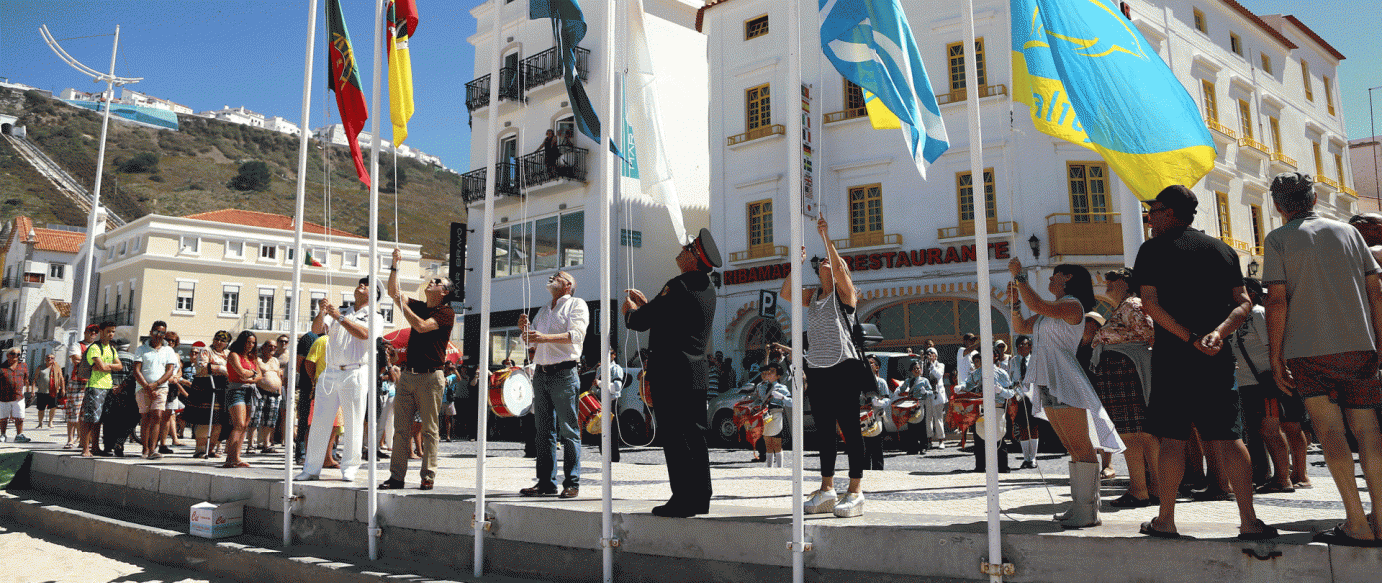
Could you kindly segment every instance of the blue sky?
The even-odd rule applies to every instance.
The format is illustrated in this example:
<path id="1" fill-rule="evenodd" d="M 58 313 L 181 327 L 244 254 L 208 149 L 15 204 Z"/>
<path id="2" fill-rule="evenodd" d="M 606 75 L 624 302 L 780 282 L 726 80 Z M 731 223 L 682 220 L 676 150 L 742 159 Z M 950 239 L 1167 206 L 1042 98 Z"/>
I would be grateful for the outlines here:
<path id="1" fill-rule="evenodd" d="M 70 55 L 100 71 L 108 67 L 114 25 L 122 25 L 117 75 L 146 78 L 131 88 L 182 103 L 198 111 L 243 106 L 258 112 L 299 122 L 308 0 L 0 0 L 0 77 L 58 92 L 68 87 L 91 91 L 98 87 L 59 60 L 40 39 L 37 26 L 46 23 Z M 473 48 L 465 39 L 476 31 L 470 11 L 480 0 L 418 0 L 421 22 L 412 43 L 416 108 L 407 144 L 439 156 L 446 165 L 463 172 L 470 170 L 464 84 L 473 79 Z M 1340 66 L 1339 87 L 1350 139 L 1369 135 L 1368 88 L 1382 85 L 1382 37 L 1374 28 L 1382 15 L 1382 8 L 1373 2 L 1257 0 L 1238 0 L 1256 14 L 1293 13 L 1349 58 Z M 342 0 L 368 99 L 370 95 L 374 8 L 372 0 Z M 339 121 L 332 96 L 325 90 L 324 1 L 318 0 L 319 13 L 311 127 Z M 383 107 L 381 127 L 388 137 L 387 109 Z M 1382 107 L 1382 89 L 1373 93 Z"/>

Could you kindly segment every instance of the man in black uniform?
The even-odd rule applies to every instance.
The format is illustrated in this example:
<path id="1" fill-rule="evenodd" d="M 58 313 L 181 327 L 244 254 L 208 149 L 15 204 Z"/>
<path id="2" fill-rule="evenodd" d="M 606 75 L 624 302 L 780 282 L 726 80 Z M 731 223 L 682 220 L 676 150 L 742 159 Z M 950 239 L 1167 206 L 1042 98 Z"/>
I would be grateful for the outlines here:
<path id="1" fill-rule="evenodd" d="M 720 255 L 708 229 L 701 229 L 699 236 L 683 247 L 675 260 L 683 273 L 669 281 L 651 302 L 639 290 L 629 290 L 623 308 L 627 328 L 637 331 L 650 330 L 650 355 L 646 364 L 661 437 L 672 495 L 666 504 L 653 508 L 654 515 L 670 517 L 687 517 L 708 512 L 712 493 L 705 430 L 705 398 L 710 370 L 705 354 L 715 310 L 715 292 L 708 274 L 722 263 Z"/>

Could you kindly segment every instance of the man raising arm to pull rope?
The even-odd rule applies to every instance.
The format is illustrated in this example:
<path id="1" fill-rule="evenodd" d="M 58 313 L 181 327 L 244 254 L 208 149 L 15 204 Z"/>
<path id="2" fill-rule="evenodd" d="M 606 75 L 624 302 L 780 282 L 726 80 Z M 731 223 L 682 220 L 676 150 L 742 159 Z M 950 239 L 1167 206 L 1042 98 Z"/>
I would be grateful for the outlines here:
<path id="1" fill-rule="evenodd" d="M 410 449 L 411 426 L 414 416 L 420 417 L 422 428 L 422 459 L 420 490 L 433 489 L 437 465 L 438 424 L 444 385 L 443 367 L 446 346 L 454 325 L 455 313 L 446 302 L 451 292 L 451 282 L 443 277 L 429 280 L 424 290 L 425 301 L 406 299 L 400 290 L 398 282 L 398 266 L 401 261 L 401 251 L 397 248 L 393 251 L 388 284 L 388 294 L 411 328 L 407 346 L 407 361 L 396 384 L 394 452 L 406 452 Z M 390 478 L 379 485 L 380 489 L 402 489 L 407 471 L 408 455 L 394 455 L 390 461 Z"/>
<path id="2" fill-rule="evenodd" d="M 681 274 L 668 282 L 650 302 L 639 290 L 630 289 L 622 307 L 627 328 L 637 331 L 650 330 L 649 378 L 672 496 L 668 502 L 652 509 L 654 515 L 669 517 L 686 517 L 708 513 L 712 493 L 705 430 L 705 397 L 710 371 L 705 354 L 715 310 L 715 291 L 708 274 L 721 264 L 720 255 L 708 230 L 703 228 L 698 237 L 684 246 L 675 259 Z"/>
<path id="3" fill-rule="evenodd" d="M 585 301 L 572 295 L 576 284 L 574 277 L 565 271 L 557 271 L 546 284 L 553 299 L 538 311 L 531 324 L 526 313 L 519 316 L 518 322 L 525 341 L 535 349 L 534 360 L 536 369 L 533 380 L 534 396 L 533 410 L 537 443 L 537 485 L 519 490 L 522 496 L 557 495 L 555 459 L 558 436 L 563 444 L 565 482 L 559 496 L 563 498 L 575 498 L 579 492 L 581 437 L 577 411 L 577 399 L 580 384 L 576 369 L 590 320 L 588 307 Z"/>

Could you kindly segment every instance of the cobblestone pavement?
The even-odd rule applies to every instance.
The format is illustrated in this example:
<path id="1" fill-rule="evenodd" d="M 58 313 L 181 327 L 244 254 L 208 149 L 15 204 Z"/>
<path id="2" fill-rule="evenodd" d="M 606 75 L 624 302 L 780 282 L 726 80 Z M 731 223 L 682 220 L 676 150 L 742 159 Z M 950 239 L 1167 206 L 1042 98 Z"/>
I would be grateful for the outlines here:
<path id="1" fill-rule="evenodd" d="M 38 531 L 0 525 L 0 556 L 4 557 L 5 567 L 0 573 L 0 583 L 102 583 L 106 582 L 135 583 L 235 583 L 229 579 L 209 578 L 191 571 L 166 566 L 141 559 L 131 558 L 109 550 L 73 542 Z"/>
<path id="2" fill-rule="evenodd" d="M 912 523 L 937 524 L 973 523 L 984 519 L 987 502 L 984 475 L 967 471 L 974 466 L 972 454 L 958 450 L 951 441 L 950 447 L 915 456 L 887 450 L 884 471 L 866 473 L 864 485 L 868 515 L 891 514 Z M 715 448 L 710 451 L 715 491 L 714 513 L 732 513 L 732 505 L 791 513 L 791 468 L 767 468 L 753 461 L 751 451 L 741 448 Z M 493 501 L 592 505 L 596 509 L 604 480 L 599 453 L 593 444 L 582 448 L 581 496 L 575 500 L 517 497 L 516 491 L 533 483 L 534 460 L 523 458 L 522 443 L 489 442 L 486 466 L 486 490 Z M 1067 457 L 1041 453 L 1036 470 L 1018 470 L 1000 476 L 1000 504 L 1006 520 L 1045 523 L 1069 501 Z M 1258 516 L 1286 531 L 1324 530 L 1343 519 L 1343 507 L 1318 450 L 1313 448 L 1309 458 L 1314 487 L 1289 493 L 1254 496 Z M 624 448 L 622 462 L 614 465 L 613 497 L 621 501 L 654 503 L 670 496 L 660 448 Z M 1155 516 L 1156 508 L 1113 509 L 1106 502 L 1122 494 L 1127 485 L 1123 456 L 1115 455 L 1113 466 L 1120 477 L 1103 482 L 1105 527 L 1072 532 L 1071 536 L 1127 536 L 1136 533 L 1136 525 Z M 1178 519 L 1183 533 L 1204 536 L 1233 536 L 1239 519 L 1234 501 L 1185 502 L 1179 506 Z M 460 494 L 474 493 L 477 441 L 453 441 L 440 444 L 438 489 Z M 250 470 L 221 470 L 205 460 L 190 460 L 191 447 L 186 446 L 156 463 L 130 457 L 123 463 L 200 465 L 215 473 L 234 472 L 266 477 L 283 475 L 281 456 L 248 455 Z M 0 443 L 0 450 L 61 448 L 66 439 L 60 422 L 57 430 L 41 429 L 27 432 L 34 441 L 30 444 Z M 805 492 L 815 489 L 819 463 L 818 453 L 807 451 L 805 459 Z M 318 484 L 351 487 L 326 472 Z M 380 462 L 377 480 L 386 478 L 387 460 Z M 367 475 L 363 468 L 354 487 L 365 487 Z M 416 486 L 416 470 L 409 474 L 409 487 Z M 1020 461 L 1020 455 L 1009 456 L 1015 467 Z M 139 451 L 133 444 L 126 450 Z"/>

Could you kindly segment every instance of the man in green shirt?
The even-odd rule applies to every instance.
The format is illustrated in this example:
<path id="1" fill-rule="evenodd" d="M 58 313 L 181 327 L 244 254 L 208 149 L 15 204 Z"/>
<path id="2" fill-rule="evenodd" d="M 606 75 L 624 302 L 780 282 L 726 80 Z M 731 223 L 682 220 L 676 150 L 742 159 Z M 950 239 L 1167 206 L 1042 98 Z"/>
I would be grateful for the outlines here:
<path id="1" fill-rule="evenodd" d="M 113 386 L 111 372 L 123 370 L 123 366 L 118 357 L 113 341 L 116 326 L 114 322 L 101 322 L 98 342 L 87 347 L 82 359 L 92 366 L 81 413 L 80 443 L 82 448 L 82 457 L 93 457 L 92 448 L 99 435 L 106 400 Z M 102 455 L 110 455 L 102 450 Z"/>

